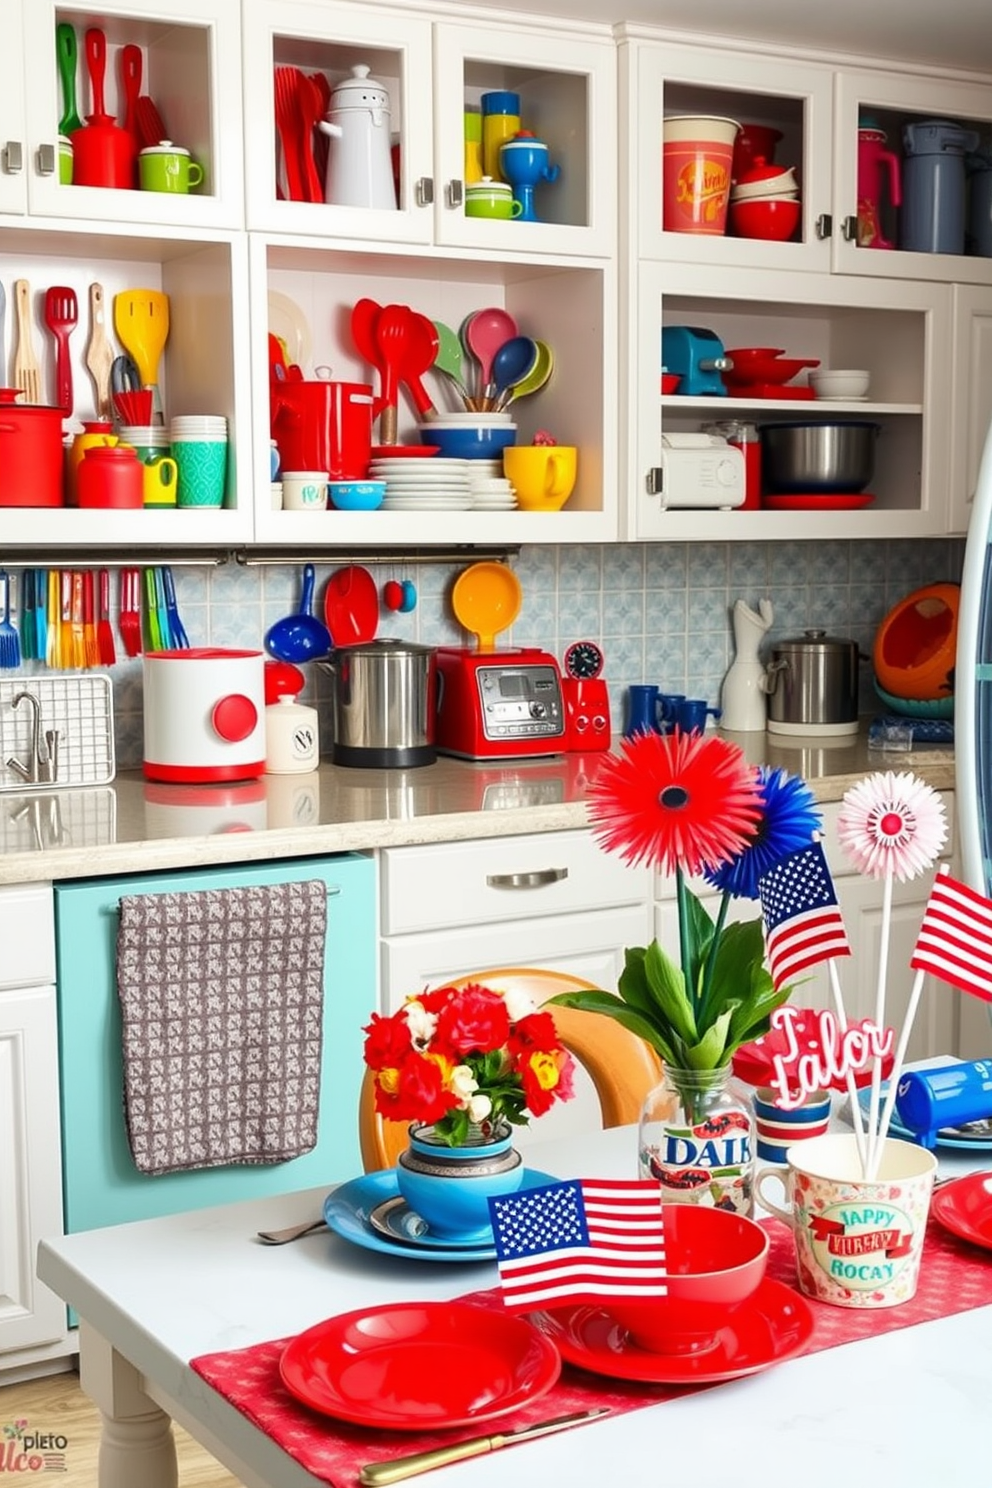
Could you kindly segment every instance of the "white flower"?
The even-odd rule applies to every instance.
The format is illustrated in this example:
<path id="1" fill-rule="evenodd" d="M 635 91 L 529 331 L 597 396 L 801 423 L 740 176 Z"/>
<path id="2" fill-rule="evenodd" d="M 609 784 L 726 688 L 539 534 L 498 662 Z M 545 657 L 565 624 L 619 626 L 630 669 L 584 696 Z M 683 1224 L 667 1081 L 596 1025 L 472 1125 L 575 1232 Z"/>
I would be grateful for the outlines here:
<path id="1" fill-rule="evenodd" d="M 838 822 L 838 840 L 858 871 L 877 878 L 893 876 L 901 882 L 913 878 L 932 866 L 947 838 L 944 807 L 936 792 L 912 774 L 885 772 L 868 777 L 845 792 Z"/>
<path id="2" fill-rule="evenodd" d="M 515 1024 L 536 1010 L 536 1004 L 531 996 L 523 988 L 512 988 L 503 994 L 510 1022 Z"/>
<path id="3" fill-rule="evenodd" d="M 422 1050 L 428 1047 L 436 1029 L 437 1023 L 437 1015 L 428 1012 L 420 1002 L 411 998 L 405 1005 L 403 1010 L 409 1029 L 412 1042 L 416 1049 Z"/>
<path id="4" fill-rule="evenodd" d="M 470 1121 L 477 1124 L 481 1123 L 490 1116 L 492 1109 L 492 1103 L 488 1095 L 474 1095 L 469 1099 L 467 1108 Z"/>
<path id="5" fill-rule="evenodd" d="M 463 1105 L 473 1096 L 478 1089 L 478 1082 L 471 1068 L 466 1065 L 459 1065 L 453 1069 L 450 1079 L 450 1089 Z"/>

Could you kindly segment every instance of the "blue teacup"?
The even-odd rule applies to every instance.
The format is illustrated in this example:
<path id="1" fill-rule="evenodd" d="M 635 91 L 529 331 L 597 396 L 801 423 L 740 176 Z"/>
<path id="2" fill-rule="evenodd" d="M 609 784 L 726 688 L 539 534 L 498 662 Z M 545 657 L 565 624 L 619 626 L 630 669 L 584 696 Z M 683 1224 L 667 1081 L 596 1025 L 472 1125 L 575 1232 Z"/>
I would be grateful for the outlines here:
<path id="1" fill-rule="evenodd" d="M 721 709 L 708 706 L 705 700 L 697 699 L 689 699 L 684 697 L 674 702 L 671 712 L 671 723 L 685 733 L 701 733 L 705 731 L 707 716 L 711 714 L 718 719 L 721 715 Z"/>

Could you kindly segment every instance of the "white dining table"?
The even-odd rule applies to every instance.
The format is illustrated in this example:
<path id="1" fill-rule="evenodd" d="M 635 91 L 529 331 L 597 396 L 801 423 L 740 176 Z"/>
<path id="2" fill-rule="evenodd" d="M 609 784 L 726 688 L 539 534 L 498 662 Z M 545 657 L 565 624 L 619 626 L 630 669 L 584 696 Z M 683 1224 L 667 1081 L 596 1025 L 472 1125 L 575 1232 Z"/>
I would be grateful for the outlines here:
<path id="1" fill-rule="evenodd" d="M 496 1284 L 495 1262 L 446 1265 L 379 1254 L 322 1231 L 279 1248 L 261 1244 L 256 1232 L 319 1218 L 327 1191 L 319 1188 L 44 1240 L 38 1250 L 38 1275 L 79 1313 L 81 1383 L 104 1415 L 98 1488 L 175 1488 L 177 1477 L 170 1418 L 180 1423 L 250 1488 L 318 1488 L 319 1482 L 189 1368 L 190 1358 L 295 1334 L 328 1317 L 366 1305 L 411 1299 L 446 1299 Z M 683 1482 L 698 1488 L 763 1488 L 790 1480 L 807 1488 L 835 1488 L 839 1481 L 974 1488 L 989 1477 L 989 1390 L 992 1385 L 992 1306 L 786 1361 L 768 1370 L 437 1470 L 422 1480 L 440 1488 L 505 1488 L 506 1481 L 588 1488 L 605 1484 Z M 532 1147 L 529 1159 L 561 1178 L 634 1176 L 636 1130 L 619 1128 Z M 939 1178 L 992 1166 L 988 1152 L 941 1151 Z"/>

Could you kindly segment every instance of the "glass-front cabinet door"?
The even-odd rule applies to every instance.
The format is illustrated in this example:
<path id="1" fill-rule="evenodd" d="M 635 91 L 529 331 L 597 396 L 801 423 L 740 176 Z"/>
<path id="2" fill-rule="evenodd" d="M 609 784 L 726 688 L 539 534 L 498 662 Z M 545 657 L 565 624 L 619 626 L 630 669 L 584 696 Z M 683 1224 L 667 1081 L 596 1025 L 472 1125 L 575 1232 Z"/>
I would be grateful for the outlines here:
<path id="1" fill-rule="evenodd" d="M 867 72 L 841 72 L 836 77 L 835 132 L 835 210 L 840 228 L 833 240 L 833 267 L 847 274 L 992 284 L 992 90 L 985 84 Z"/>
<path id="2" fill-rule="evenodd" d="M 23 214 L 26 208 L 27 145 L 24 117 L 24 72 L 20 0 L 8 0 L 4 18 L 4 43 L 0 51 L 0 219 Z"/>
<path id="3" fill-rule="evenodd" d="M 232 127 L 241 114 L 239 0 L 204 0 L 179 18 L 166 0 L 104 0 L 98 11 L 78 4 L 25 0 L 22 10 L 25 113 L 24 150 L 28 211 L 33 215 L 123 224 L 237 228 L 243 221 L 243 165 L 240 128 Z M 144 174 L 140 152 L 166 140 L 171 143 L 170 166 L 178 160 L 181 171 Z"/>
<path id="4" fill-rule="evenodd" d="M 711 265 L 829 270 L 832 223 L 832 74 L 829 66 L 650 41 L 629 41 L 621 44 L 621 73 L 625 111 L 621 158 L 627 161 L 625 216 L 637 226 L 632 229 L 638 257 Z"/>

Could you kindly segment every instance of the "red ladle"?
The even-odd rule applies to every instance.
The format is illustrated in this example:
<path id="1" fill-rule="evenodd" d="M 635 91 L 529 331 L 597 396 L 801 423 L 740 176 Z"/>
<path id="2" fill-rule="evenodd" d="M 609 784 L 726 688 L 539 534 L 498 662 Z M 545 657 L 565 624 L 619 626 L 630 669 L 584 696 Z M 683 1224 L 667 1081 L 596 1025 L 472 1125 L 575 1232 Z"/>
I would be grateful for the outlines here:
<path id="1" fill-rule="evenodd" d="M 375 339 L 382 382 L 380 424 L 380 444 L 393 445 L 397 443 L 397 408 L 400 368 L 405 364 L 408 354 L 408 326 L 410 314 L 408 307 L 400 305 L 388 305 L 382 308 L 375 325 Z"/>

